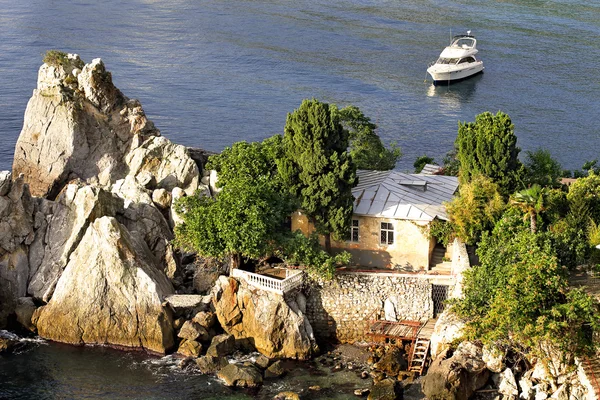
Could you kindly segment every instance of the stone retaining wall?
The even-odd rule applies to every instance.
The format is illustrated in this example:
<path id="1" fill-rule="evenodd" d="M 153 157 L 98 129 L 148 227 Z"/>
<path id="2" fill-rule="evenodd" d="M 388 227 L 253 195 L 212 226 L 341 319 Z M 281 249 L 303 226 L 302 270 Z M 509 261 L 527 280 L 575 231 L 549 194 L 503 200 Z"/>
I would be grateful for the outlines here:
<path id="1" fill-rule="evenodd" d="M 433 316 L 432 284 L 425 276 L 385 273 L 342 273 L 337 275 L 333 281 L 327 282 L 311 282 L 308 289 L 307 308 L 307 316 L 313 328 L 315 335 L 321 339 L 336 339 L 342 342 L 352 342 L 366 339 L 365 333 L 369 321 L 377 316 L 384 317 L 384 304 L 386 314 L 395 314 L 397 320 L 425 321 Z"/>

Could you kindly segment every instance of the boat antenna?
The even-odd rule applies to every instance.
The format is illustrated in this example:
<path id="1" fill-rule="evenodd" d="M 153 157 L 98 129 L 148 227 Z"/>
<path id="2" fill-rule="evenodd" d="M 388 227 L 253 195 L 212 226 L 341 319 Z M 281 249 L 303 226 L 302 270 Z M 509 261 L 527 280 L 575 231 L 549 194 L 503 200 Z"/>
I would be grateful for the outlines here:
<path id="1" fill-rule="evenodd" d="M 467 35 L 470 35 L 471 34 L 471 30 L 467 30 Z"/>

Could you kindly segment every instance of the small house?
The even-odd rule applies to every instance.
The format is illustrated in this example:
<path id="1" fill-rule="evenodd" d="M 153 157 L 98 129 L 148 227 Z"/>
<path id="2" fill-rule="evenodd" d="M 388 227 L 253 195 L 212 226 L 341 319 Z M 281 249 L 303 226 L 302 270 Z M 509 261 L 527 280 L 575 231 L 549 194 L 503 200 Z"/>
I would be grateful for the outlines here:
<path id="1" fill-rule="evenodd" d="M 428 270 L 436 243 L 435 239 L 429 237 L 429 224 L 436 219 L 448 220 L 444 203 L 451 201 L 458 187 L 458 178 L 450 176 L 434 175 L 425 173 L 417 174 L 408 174 L 395 171 L 376 171 L 358 170 L 358 184 L 353 190 L 354 210 L 349 241 L 332 241 L 332 249 L 349 251 L 353 256 L 353 264 L 364 267 L 404 269 L 409 271 Z M 312 233 L 313 228 L 301 210 L 292 216 L 292 230 L 300 230 L 306 234 Z"/>

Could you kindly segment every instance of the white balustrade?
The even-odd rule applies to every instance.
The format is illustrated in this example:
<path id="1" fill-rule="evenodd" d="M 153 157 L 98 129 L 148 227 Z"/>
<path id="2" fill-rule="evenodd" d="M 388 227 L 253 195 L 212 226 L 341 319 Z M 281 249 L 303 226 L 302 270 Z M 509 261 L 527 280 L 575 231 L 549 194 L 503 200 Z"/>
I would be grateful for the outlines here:
<path id="1" fill-rule="evenodd" d="M 283 294 L 300 286 L 303 281 L 303 271 L 292 271 L 286 270 L 286 279 L 282 280 L 238 269 L 234 269 L 231 274 L 235 278 L 241 278 L 245 279 L 247 283 L 264 290 L 274 292 L 279 294 Z"/>

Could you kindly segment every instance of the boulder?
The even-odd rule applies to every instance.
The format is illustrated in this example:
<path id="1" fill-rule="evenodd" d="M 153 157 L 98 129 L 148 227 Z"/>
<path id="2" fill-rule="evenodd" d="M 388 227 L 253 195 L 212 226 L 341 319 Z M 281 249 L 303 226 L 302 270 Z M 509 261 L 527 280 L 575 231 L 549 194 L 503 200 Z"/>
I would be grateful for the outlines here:
<path id="1" fill-rule="evenodd" d="M 172 309 L 177 317 L 181 316 L 192 317 L 201 311 L 206 311 L 210 310 L 212 300 L 212 296 L 192 295 L 173 294 L 166 297 L 165 300 Z"/>
<path id="2" fill-rule="evenodd" d="M 205 311 L 200 311 L 194 316 L 192 320 L 199 325 L 207 330 L 211 328 L 215 325 L 217 319 L 216 318 L 215 314 L 213 312 Z"/>
<path id="3" fill-rule="evenodd" d="M 74 252 L 58 282 L 53 297 L 47 305 L 36 310 L 37 328 L 40 336 L 56 341 L 77 344 L 89 343 L 110 344 L 129 347 L 139 347 L 162 353 L 173 347 L 174 339 L 171 315 L 162 306 L 163 298 L 172 293 L 173 288 L 159 269 L 152 254 L 145 243 L 133 236 L 113 217 L 101 217 L 92 223 Z"/>
<path id="4" fill-rule="evenodd" d="M 263 380 L 261 373 L 257 368 L 253 366 L 229 364 L 217 372 L 217 376 L 222 380 L 226 386 L 252 387 L 256 387 L 262 384 Z"/>
<path id="5" fill-rule="evenodd" d="M 264 370 L 265 369 L 269 366 L 270 362 L 270 359 L 267 357 L 261 354 L 262 355 L 258 356 L 254 362 L 258 367 Z"/>
<path id="6" fill-rule="evenodd" d="M 192 321 L 186 321 L 181 328 L 178 334 L 179 338 L 185 339 L 193 341 L 206 341 L 210 339 L 210 335 L 204 327 Z"/>
<path id="7" fill-rule="evenodd" d="M 446 309 L 438 318 L 434 327 L 434 331 L 432 334 L 430 341 L 430 351 L 432 358 L 435 358 L 445 350 L 455 341 L 461 337 L 465 324 L 458 316 Z"/>
<path id="8" fill-rule="evenodd" d="M 516 380 L 512 371 L 510 368 L 506 368 L 502 373 L 493 375 L 492 378 L 496 387 L 498 388 L 498 392 L 506 397 L 512 397 L 514 398 L 518 396 L 519 392 Z"/>
<path id="9" fill-rule="evenodd" d="M 501 373 L 504 369 L 504 354 L 498 347 L 491 345 L 484 345 L 482 351 L 482 360 L 486 363 L 486 367 L 491 371 L 497 373 Z"/>
<path id="10" fill-rule="evenodd" d="M 152 195 L 152 201 L 161 209 L 170 209 L 172 197 L 170 192 L 163 188 L 153 190 Z"/>
<path id="11" fill-rule="evenodd" d="M 27 281 L 29 273 L 29 265 L 27 251 L 27 247 L 24 245 L 20 245 L 10 253 L 6 253 L 0 256 L 0 282 L 6 291 L 6 296 L 10 298 L 10 302 L 14 303 L 18 298 L 26 296 L 27 286 Z"/>
<path id="12" fill-rule="evenodd" d="M 520 393 L 519 397 L 524 400 L 532 400 L 535 394 L 535 392 L 533 389 L 534 384 L 531 380 L 531 369 L 523 375 L 519 381 Z"/>
<path id="13" fill-rule="evenodd" d="M 189 340 L 183 339 L 181 342 L 177 351 L 179 354 L 190 357 L 197 357 L 201 355 L 202 349 L 202 345 L 198 342 L 194 340 Z"/>
<path id="14" fill-rule="evenodd" d="M 300 400 L 300 396 L 298 393 L 290 391 L 283 391 L 274 396 L 273 400 Z"/>
<path id="15" fill-rule="evenodd" d="M 0 354 L 13 352 L 16 348 L 18 348 L 20 341 L 9 338 L 4 337 L 0 337 Z"/>
<path id="16" fill-rule="evenodd" d="M 227 275 L 228 267 L 224 263 L 216 259 L 204 259 L 200 258 L 195 260 L 191 265 L 194 271 L 193 282 L 193 287 L 196 292 L 201 293 L 209 293 L 215 284 L 220 275 Z"/>
<path id="17" fill-rule="evenodd" d="M 218 371 L 228 365 L 230 364 L 225 357 L 218 357 L 206 355 L 196 359 L 196 364 L 201 373 L 206 374 L 212 374 Z"/>
<path id="18" fill-rule="evenodd" d="M 125 175 L 126 171 L 121 160 L 130 147 L 134 133 L 141 131 L 149 135 L 159 134 L 143 115 L 139 115 L 136 131 L 132 131 L 128 117 L 139 104 L 129 102 L 112 83 L 112 79 L 100 59 L 96 59 L 89 65 L 84 66 L 78 77 L 79 87 L 74 88 L 64 81 L 69 75 L 51 70 L 55 67 L 44 64 L 38 73 L 38 85 L 27 105 L 22 130 L 16 145 L 13 166 L 13 174 L 24 174 L 34 196 L 54 198 L 68 181 L 75 179 L 106 185 Z"/>
<path id="19" fill-rule="evenodd" d="M 451 399 L 462 400 L 467 400 L 477 390 L 485 385 L 489 377 L 490 373 L 482 359 L 482 351 L 480 347 L 470 342 L 462 342 L 453 354 L 447 349 L 432 362 L 426 375 L 422 380 L 422 391 L 429 400 L 447 400 Z"/>
<path id="20" fill-rule="evenodd" d="M 156 188 L 161 188 L 171 191 L 176 187 L 183 189 L 186 195 L 191 196 L 198 188 L 200 178 L 198 168 L 196 164 L 189 155 L 185 147 L 171 142 L 167 139 L 161 136 L 155 136 L 147 139 L 139 146 L 126 155 L 124 159 L 129 169 L 129 174 L 136 176 L 148 171 L 156 179 Z"/>
<path id="21" fill-rule="evenodd" d="M 386 373 L 389 376 L 397 376 L 400 371 L 404 371 L 408 369 L 408 363 L 404 351 L 403 351 L 397 347 L 391 347 L 377 363 L 373 367 L 373 368 Z"/>
<path id="22" fill-rule="evenodd" d="M 286 372 L 282 364 L 281 360 L 277 360 L 265 370 L 264 375 L 264 379 L 278 378 L 284 375 Z"/>
<path id="23" fill-rule="evenodd" d="M 0 196 L 5 196 L 9 193 L 12 183 L 12 173 L 9 171 L 0 171 Z"/>
<path id="24" fill-rule="evenodd" d="M 31 297 L 20 297 L 17 301 L 15 312 L 18 323 L 26 329 L 31 331 L 35 331 L 35 326 L 32 322 L 32 317 L 36 309 L 36 305 Z"/>
<path id="25" fill-rule="evenodd" d="M 210 346 L 207 351 L 206 355 L 217 357 L 227 356 L 233 353 L 235 349 L 235 339 L 233 335 L 227 334 L 223 334 L 213 337 Z"/>
<path id="26" fill-rule="evenodd" d="M 369 391 L 368 400 L 398 400 L 402 399 L 402 389 L 397 381 L 391 378 L 387 378 L 380 381 L 372 386 Z"/>
<path id="27" fill-rule="evenodd" d="M 271 358 L 288 358 L 307 359 L 316 351 L 317 347 L 310 323 L 294 301 L 287 302 L 283 297 L 277 294 L 249 287 L 245 282 L 240 283 L 235 279 L 222 276 L 217 282 L 213 292 L 215 309 L 215 313 L 221 325 L 226 332 L 234 335 L 236 339 L 251 339 L 257 351 Z"/>

